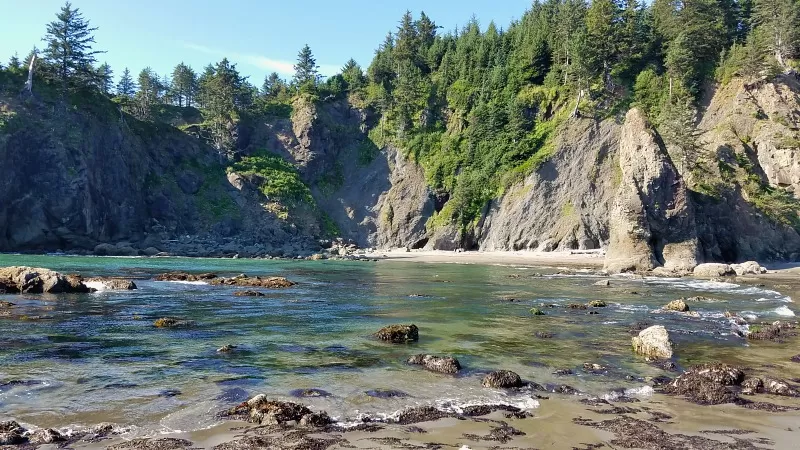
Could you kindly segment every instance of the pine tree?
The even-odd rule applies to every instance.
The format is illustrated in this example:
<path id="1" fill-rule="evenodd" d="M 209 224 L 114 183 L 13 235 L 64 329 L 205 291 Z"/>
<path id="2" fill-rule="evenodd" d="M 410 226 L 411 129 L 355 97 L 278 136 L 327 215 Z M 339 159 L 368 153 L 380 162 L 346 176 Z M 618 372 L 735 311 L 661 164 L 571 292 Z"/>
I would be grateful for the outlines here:
<path id="1" fill-rule="evenodd" d="M 343 67 L 341 70 L 342 77 L 347 84 L 348 89 L 352 91 L 357 90 L 363 87 L 366 81 L 362 70 L 359 64 L 355 60 L 351 58 Z"/>
<path id="2" fill-rule="evenodd" d="M 588 54 L 586 55 L 587 67 L 591 76 L 600 76 L 607 89 L 613 89 L 613 83 L 611 79 L 611 69 L 617 60 L 617 46 L 620 39 L 619 32 L 620 10 L 614 0 L 593 0 L 586 14 L 586 38 Z"/>
<path id="3" fill-rule="evenodd" d="M 57 19 L 47 25 L 47 34 L 43 39 L 47 44 L 43 54 L 45 61 L 55 69 L 54 78 L 60 83 L 63 90 L 95 84 L 97 77 L 93 65 L 96 61 L 95 55 L 104 52 L 92 50 L 92 46 L 95 42 L 93 33 L 97 28 L 90 27 L 89 21 L 85 20 L 77 8 L 73 9 L 71 3 L 66 2 L 57 15 Z"/>
<path id="4" fill-rule="evenodd" d="M 116 92 L 118 96 L 127 98 L 131 98 L 135 95 L 136 86 L 131 76 L 129 69 L 126 67 L 123 72 L 119 81 L 116 87 Z"/>
<path id="5" fill-rule="evenodd" d="M 16 52 L 9 58 L 8 68 L 12 70 L 18 71 L 22 69 L 22 63 L 19 58 L 17 53 Z"/>
<path id="6" fill-rule="evenodd" d="M 794 56 L 800 49 L 800 4 L 794 0 L 754 0 L 753 15 L 753 21 L 760 33 L 762 38 L 766 40 L 766 44 L 773 54 L 775 59 L 781 66 L 786 67 L 788 63 L 788 59 Z"/>
<path id="7" fill-rule="evenodd" d="M 214 66 L 208 66 L 200 79 L 198 96 L 202 99 L 202 103 L 206 119 L 210 126 L 215 145 L 221 152 L 226 152 L 232 148 L 235 141 L 234 137 L 231 133 L 231 126 L 237 121 L 239 116 L 238 112 L 246 109 L 252 104 L 252 90 L 245 77 L 240 76 L 235 64 L 232 64 L 225 58 Z"/>
<path id="8" fill-rule="evenodd" d="M 315 86 L 319 80 L 318 67 L 312 52 L 308 44 L 307 44 L 299 51 L 297 62 L 294 66 L 295 73 L 294 77 L 294 81 L 297 86 L 304 86 L 308 85 Z"/>
<path id="9" fill-rule="evenodd" d="M 173 101 L 177 101 L 178 106 L 191 106 L 193 101 L 197 83 L 196 75 L 193 69 L 181 61 L 173 70 L 171 80 L 171 94 Z"/>
<path id="10" fill-rule="evenodd" d="M 99 90 L 105 95 L 109 95 L 113 87 L 113 71 L 108 63 L 105 62 L 99 66 L 97 70 L 96 78 L 98 85 Z"/>
<path id="11" fill-rule="evenodd" d="M 153 107 L 157 104 L 160 87 L 158 76 L 150 67 L 147 67 L 140 72 L 137 80 L 138 88 L 134 98 L 136 106 L 136 116 L 143 120 L 150 120 L 152 117 Z"/>

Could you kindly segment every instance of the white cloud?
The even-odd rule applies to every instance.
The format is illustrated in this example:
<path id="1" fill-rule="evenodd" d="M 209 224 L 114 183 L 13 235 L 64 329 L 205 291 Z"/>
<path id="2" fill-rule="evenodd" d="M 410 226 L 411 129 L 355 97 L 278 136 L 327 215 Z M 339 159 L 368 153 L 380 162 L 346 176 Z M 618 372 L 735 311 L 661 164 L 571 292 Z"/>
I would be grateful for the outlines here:
<path id="1" fill-rule="evenodd" d="M 273 71 L 283 75 L 290 76 L 294 74 L 294 62 L 274 59 L 259 55 L 249 54 L 245 54 L 234 52 L 227 52 L 197 44 L 189 43 L 182 43 L 185 48 L 216 56 L 227 57 L 235 62 L 241 62 L 264 70 L 269 72 Z M 329 76 L 333 75 L 339 72 L 339 66 L 320 64 L 319 70 L 322 75 Z"/>

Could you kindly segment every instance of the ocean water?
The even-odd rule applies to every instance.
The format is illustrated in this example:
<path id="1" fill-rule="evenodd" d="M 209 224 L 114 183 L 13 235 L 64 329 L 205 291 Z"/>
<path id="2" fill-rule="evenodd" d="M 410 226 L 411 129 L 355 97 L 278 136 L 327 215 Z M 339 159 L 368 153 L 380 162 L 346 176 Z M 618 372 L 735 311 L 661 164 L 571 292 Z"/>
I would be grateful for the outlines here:
<path id="1" fill-rule="evenodd" d="M 513 369 L 525 379 L 552 386 L 566 384 L 582 392 L 579 396 L 651 396 L 646 377 L 665 373 L 630 352 L 630 326 L 639 321 L 666 325 L 676 345 L 676 362 L 681 366 L 747 354 L 748 342 L 737 334 L 747 330 L 726 319 L 725 311 L 741 313 L 752 320 L 769 321 L 791 318 L 797 310 L 789 292 L 753 285 L 685 279 L 611 277 L 611 287 L 594 286 L 599 278 L 589 274 L 567 275 L 554 268 L 396 262 L 293 261 L 172 258 L 120 258 L 0 255 L 0 265 L 30 265 L 89 276 L 122 276 L 134 278 L 138 291 L 104 291 L 80 295 L 0 295 L 0 300 L 16 303 L 11 315 L 0 316 L 0 420 L 10 418 L 37 427 L 79 427 L 109 421 L 129 428 L 137 435 L 205 429 L 219 423 L 216 413 L 259 393 L 291 401 L 294 389 L 323 389 L 331 396 L 294 400 L 325 411 L 345 424 L 367 416 L 388 417 L 407 406 L 429 404 L 454 410 L 470 404 L 505 403 L 530 409 L 543 408 L 529 393 L 512 393 L 481 387 L 481 377 L 490 370 Z M 265 297 L 234 297 L 234 288 L 195 283 L 155 282 L 152 276 L 171 270 L 257 275 L 284 276 L 299 284 L 283 290 L 263 290 Z M 404 362 L 417 352 L 458 357 L 464 369 L 457 377 L 431 373 Z M 396 345 L 375 341 L 370 335 L 386 324 L 413 323 L 420 327 L 419 343 Z M 688 303 L 698 316 L 659 311 L 671 299 L 700 295 L 708 300 Z M 153 321 L 166 315 L 192 321 L 187 328 L 155 329 Z M 609 306 L 585 310 L 567 309 L 566 304 L 605 300 Z M 382 398 L 368 394 L 376 390 L 398 390 L 396 397 Z M 216 350 L 226 344 L 238 346 L 233 352 L 219 354 Z M 548 315 L 532 316 L 528 310 L 535 305 Z M 584 370 L 583 363 L 599 364 L 604 370 Z M 555 370 L 571 369 L 572 375 L 554 375 Z"/>

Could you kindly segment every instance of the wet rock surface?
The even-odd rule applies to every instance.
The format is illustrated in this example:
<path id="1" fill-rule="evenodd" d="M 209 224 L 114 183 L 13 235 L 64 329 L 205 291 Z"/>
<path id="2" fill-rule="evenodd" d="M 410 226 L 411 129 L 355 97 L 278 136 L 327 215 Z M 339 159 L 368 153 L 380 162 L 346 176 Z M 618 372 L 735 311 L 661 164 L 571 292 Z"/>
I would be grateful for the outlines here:
<path id="1" fill-rule="evenodd" d="M 214 278 L 209 281 L 211 285 L 237 286 L 246 287 L 257 287 L 273 289 L 286 288 L 296 285 L 297 284 L 283 277 L 260 277 L 258 276 L 252 277 L 242 274 L 235 277 L 225 278 Z"/>
<path id="2" fill-rule="evenodd" d="M 63 275 L 50 269 L 21 266 L 13 266 L 0 268 L 0 292 L 12 294 L 17 293 L 29 294 L 48 293 L 87 293 L 92 290 L 84 284 L 82 278 L 78 276 L 73 276 Z"/>
<path id="3" fill-rule="evenodd" d="M 123 278 L 111 277 L 107 278 L 99 277 L 92 277 L 84 280 L 84 284 L 100 289 L 111 290 L 133 290 L 137 289 L 137 285 L 131 280 Z"/>
<path id="4" fill-rule="evenodd" d="M 217 275 L 213 273 L 192 274 L 184 272 L 169 272 L 158 275 L 153 279 L 156 281 L 187 281 L 191 282 L 202 281 L 207 282 L 212 279 L 217 278 Z"/>
<path id="5" fill-rule="evenodd" d="M 668 394 L 682 396 L 691 402 L 706 405 L 712 405 L 728 403 L 734 403 L 738 397 L 735 391 L 729 387 L 741 385 L 745 377 L 744 371 L 736 367 L 721 364 L 696 366 L 685 372 L 663 387 L 663 391 Z"/>
<path id="6" fill-rule="evenodd" d="M 174 450 L 194 448 L 192 442 L 184 439 L 170 438 L 157 438 L 153 439 L 135 439 L 127 442 L 109 446 L 106 450 Z"/>
<path id="7" fill-rule="evenodd" d="M 0 423 L 0 445 L 12 445 L 21 444 L 27 441 L 27 437 L 24 437 L 25 429 L 20 426 L 16 421 L 5 421 Z"/>
<path id="8" fill-rule="evenodd" d="M 394 343 L 400 343 L 415 342 L 419 340 L 419 330 L 417 326 L 413 324 L 409 325 L 402 325 L 399 324 L 395 325 L 390 325 L 382 328 L 374 334 L 377 339 Z"/>
<path id="9" fill-rule="evenodd" d="M 324 398 L 333 396 L 332 394 L 324 390 L 315 388 L 311 388 L 307 389 L 295 389 L 289 392 L 291 396 L 298 398 L 318 398 L 322 397 Z"/>
<path id="10" fill-rule="evenodd" d="M 788 322 L 776 321 L 771 324 L 763 325 L 751 325 L 747 338 L 751 340 L 758 340 L 781 341 L 786 338 L 797 335 L 796 325 Z"/>
<path id="11" fill-rule="evenodd" d="M 328 424 L 332 422 L 325 412 L 314 412 L 304 405 L 296 403 L 269 399 L 266 395 L 260 394 L 222 413 L 222 417 L 241 420 L 264 425 L 299 425 L 305 417 L 304 426 L 316 426 L 321 423 Z"/>
<path id="12" fill-rule="evenodd" d="M 28 439 L 29 443 L 36 445 L 47 444 L 51 444 L 66 441 L 66 438 L 59 432 L 53 429 L 39 429 L 28 435 Z"/>
<path id="13" fill-rule="evenodd" d="M 452 357 L 446 356 L 445 357 L 425 354 L 418 354 L 408 359 L 406 363 L 414 365 L 421 365 L 426 369 L 435 372 L 450 374 L 455 374 L 462 368 L 458 360 Z"/>
<path id="14" fill-rule="evenodd" d="M 522 387 L 523 383 L 519 375 L 514 372 L 506 370 L 501 370 L 492 372 L 485 376 L 482 381 L 482 386 L 490 388 L 513 388 Z"/>
<path id="15" fill-rule="evenodd" d="M 680 449 L 726 450 L 733 449 L 751 449 L 764 448 L 755 446 L 750 440 L 738 438 L 735 432 L 729 433 L 730 440 L 720 441 L 711 439 L 703 436 L 676 434 L 667 433 L 651 422 L 623 415 L 613 419 L 601 421 L 595 421 L 584 418 L 573 419 L 574 423 L 613 433 L 615 437 L 609 443 L 620 448 L 651 449 L 655 450 Z"/>
<path id="16" fill-rule="evenodd" d="M 233 293 L 234 296 L 241 297 L 263 297 L 267 294 L 257 291 L 251 290 L 246 290 L 244 291 L 237 291 Z"/>
<path id="17" fill-rule="evenodd" d="M 683 299 L 678 299 L 674 300 L 665 305 L 663 309 L 668 311 L 685 312 L 689 311 L 689 307 Z"/>
<path id="18" fill-rule="evenodd" d="M 164 317 L 158 319 L 153 322 L 153 326 L 157 328 L 174 328 L 185 327 L 189 326 L 193 322 L 173 317 Z"/>
<path id="19" fill-rule="evenodd" d="M 659 359 L 668 359 L 672 357 L 673 353 L 672 345 L 669 334 L 664 326 L 657 325 L 646 328 L 639 332 L 638 336 L 632 337 L 632 345 L 635 352 L 650 358 Z"/>
<path id="20" fill-rule="evenodd" d="M 370 397 L 385 399 L 394 398 L 406 398 L 410 396 L 402 391 L 391 389 L 373 389 L 365 392 L 366 395 Z"/>

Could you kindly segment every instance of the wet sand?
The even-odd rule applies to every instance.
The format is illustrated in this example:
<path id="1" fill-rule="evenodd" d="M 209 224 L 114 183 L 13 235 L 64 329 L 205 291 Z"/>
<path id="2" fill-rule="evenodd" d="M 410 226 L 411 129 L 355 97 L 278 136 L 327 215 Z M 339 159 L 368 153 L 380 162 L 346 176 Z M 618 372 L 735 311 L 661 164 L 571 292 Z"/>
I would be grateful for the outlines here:
<path id="1" fill-rule="evenodd" d="M 669 448 L 734 448 L 761 448 L 784 449 L 793 448 L 800 434 L 800 412 L 779 413 L 755 412 L 735 405 L 705 406 L 693 405 L 680 399 L 657 394 L 652 397 L 635 403 L 614 403 L 592 407 L 578 403 L 575 399 L 553 398 L 543 400 L 540 408 L 531 411 L 534 416 L 526 418 L 509 418 L 499 411 L 479 418 L 449 418 L 410 425 L 383 425 L 375 431 L 315 432 L 298 428 L 280 429 L 256 426 L 242 422 L 227 422 L 198 432 L 166 434 L 153 439 L 176 438 L 190 440 L 193 448 L 209 449 L 222 444 L 224 449 L 288 448 L 375 449 L 424 448 L 485 449 L 492 448 L 516 449 Z M 144 444 L 128 439 L 115 438 L 98 442 L 72 445 L 74 449 L 97 450 L 122 444 L 121 448 L 143 448 Z M 626 433 L 617 433 L 606 430 L 607 421 L 626 421 Z M 257 445 L 258 439 L 276 446 L 268 447 Z M 330 445 L 316 447 L 322 441 L 329 441 Z M 632 448 L 630 438 L 639 444 Z M 610 412 L 614 407 L 625 409 Z M 681 444 L 691 441 L 693 446 Z M 630 440 L 626 444 L 618 439 Z"/>

